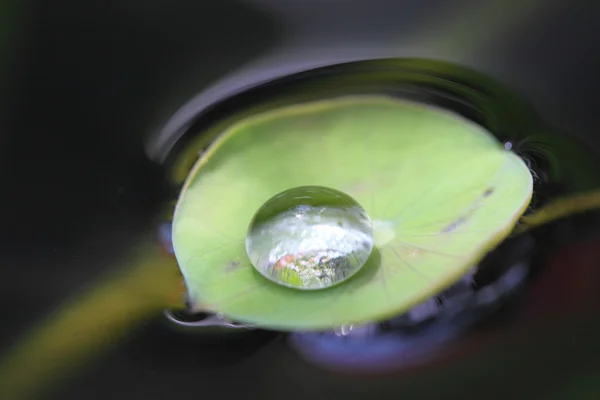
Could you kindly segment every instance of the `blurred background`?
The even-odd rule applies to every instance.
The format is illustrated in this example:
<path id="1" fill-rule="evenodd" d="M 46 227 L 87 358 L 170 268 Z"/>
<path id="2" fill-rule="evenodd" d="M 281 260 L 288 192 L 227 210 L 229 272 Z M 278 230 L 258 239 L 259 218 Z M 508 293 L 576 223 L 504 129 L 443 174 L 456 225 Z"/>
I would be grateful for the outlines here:
<path id="1" fill-rule="evenodd" d="M 169 0 L 109 0 L 104 2 L 5 0 L 0 3 L 0 168 L 4 190 L 0 217 L 4 224 L 0 246 L 0 355 L 59 306 L 104 274 L 140 235 L 153 228 L 153 218 L 169 196 L 165 191 L 158 149 L 172 128 L 204 107 L 231 92 L 263 80 L 337 62 L 382 57 L 423 57 L 455 62 L 491 75 L 533 102 L 546 120 L 600 152 L 600 120 L 597 97 L 600 87 L 598 40 L 600 33 L 600 3 L 592 1 L 530 0 L 515 1 L 437 0 Z M 159 321 L 150 321 L 76 368 L 69 379 L 42 398 L 71 399 L 160 399 L 181 396 L 246 396 L 252 398 L 397 398 L 402 395 L 422 398 L 451 397 L 598 399 L 600 369 L 597 318 L 585 318 L 575 312 L 572 322 L 553 323 L 519 340 L 508 337 L 502 344 L 471 354 L 444 368 L 357 379 L 322 371 L 303 362 L 279 339 L 262 346 L 269 338 L 253 337 L 251 345 L 218 338 L 209 343 L 164 329 Z"/>

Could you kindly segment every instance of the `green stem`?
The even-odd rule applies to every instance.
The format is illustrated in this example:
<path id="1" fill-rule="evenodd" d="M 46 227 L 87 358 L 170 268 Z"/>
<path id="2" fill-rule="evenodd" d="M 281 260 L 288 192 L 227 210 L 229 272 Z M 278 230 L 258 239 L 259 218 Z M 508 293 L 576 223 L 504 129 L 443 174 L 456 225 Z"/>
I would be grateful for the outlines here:
<path id="1" fill-rule="evenodd" d="M 67 376 L 94 355 L 101 354 L 107 348 L 117 341 L 122 334 L 135 328 L 141 321 L 159 313 L 167 306 L 181 304 L 180 297 L 184 289 L 179 286 L 181 279 L 175 260 L 172 256 L 160 251 L 152 240 L 139 247 L 132 261 L 133 267 L 125 268 L 119 273 L 115 273 L 69 301 L 49 316 L 39 327 L 35 328 L 19 343 L 0 360 L 0 384 L 3 399 L 17 399 L 22 400 L 39 397 L 41 390 L 47 390 L 61 378 Z"/>
<path id="2" fill-rule="evenodd" d="M 515 229 L 515 233 L 522 233 L 540 226 L 569 216 L 575 214 L 593 210 L 600 210 L 600 190 L 578 194 L 556 200 L 538 210 L 533 214 L 522 217 Z"/>

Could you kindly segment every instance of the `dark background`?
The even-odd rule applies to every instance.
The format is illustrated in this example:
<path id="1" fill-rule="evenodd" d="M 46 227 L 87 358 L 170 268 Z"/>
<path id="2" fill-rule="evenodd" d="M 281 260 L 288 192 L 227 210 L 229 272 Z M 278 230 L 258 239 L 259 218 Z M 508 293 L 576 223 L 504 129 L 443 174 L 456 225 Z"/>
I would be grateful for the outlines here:
<path id="1" fill-rule="evenodd" d="M 532 100 L 547 120 L 600 151 L 600 117 L 598 112 L 600 12 L 598 2 L 532 1 L 478 1 L 288 0 L 220 1 L 112 0 L 103 2 L 6 0 L 0 4 L 0 84 L 0 172 L 4 188 L 1 215 L 4 227 L 0 243 L 0 353 L 18 340 L 33 324 L 102 273 L 140 234 L 150 228 L 150 220 L 165 199 L 160 165 L 152 162 L 146 152 L 170 116 L 189 99 L 220 81 L 207 98 L 222 96 L 229 88 L 241 87 L 262 78 L 335 61 L 378 56 L 422 56 L 458 62 L 492 75 Z M 599 333 L 597 324 L 579 318 L 575 324 L 555 328 L 517 348 L 509 343 L 440 371 L 400 377 L 353 379 L 324 373 L 303 363 L 283 343 L 275 342 L 252 356 L 248 346 L 218 341 L 208 345 L 149 324 L 77 373 L 55 398 L 159 399 L 180 396 L 244 396 L 260 398 L 363 398 L 369 396 L 397 398 L 402 395 L 502 397 L 583 398 L 599 367 L 590 356 L 600 355 L 598 344 L 590 339 Z M 229 349 L 226 357 L 197 353 L 220 345 Z"/>

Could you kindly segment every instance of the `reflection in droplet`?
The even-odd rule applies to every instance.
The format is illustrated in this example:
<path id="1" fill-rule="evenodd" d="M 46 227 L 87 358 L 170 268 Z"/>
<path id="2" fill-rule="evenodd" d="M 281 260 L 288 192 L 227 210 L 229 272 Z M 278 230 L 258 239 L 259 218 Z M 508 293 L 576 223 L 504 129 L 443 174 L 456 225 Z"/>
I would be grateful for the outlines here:
<path id="1" fill-rule="evenodd" d="M 371 253 L 373 245 L 373 234 L 371 222 L 365 211 L 356 200 L 339 191 L 319 186 L 303 186 L 284 191 L 267 201 L 257 212 L 251 221 L 246 242 L 246 250 L 252 264 L 265 277 L 279 284 L 300 289 L 322 289 L 340 283 L 354 275 L 365 264 Z"/>

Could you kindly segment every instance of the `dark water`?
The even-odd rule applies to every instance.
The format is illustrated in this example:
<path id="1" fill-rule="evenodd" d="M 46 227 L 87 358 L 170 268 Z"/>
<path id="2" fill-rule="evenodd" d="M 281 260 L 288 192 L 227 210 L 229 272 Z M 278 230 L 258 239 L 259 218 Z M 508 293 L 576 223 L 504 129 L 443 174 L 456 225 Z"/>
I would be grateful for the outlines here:
<path id="1" fill-rule="evenodd" d="M 0 292 L 0 356 L 20 341 L 39 323 L 55 320 L 57 309 L 110 270 L 142 235 L 157 228 L 156 217 L 165 202 L 172 199 L 172 189 L 167 183 L 165 166 L 150 160 L 144 149 L 144 139 L 186 100 L 224 75 L 279 43 L 293 24 L 272 12 L 225 0 L 201 6 L 199 2 L 109 2 L 96 7 L 66 0 L 56 3 L 34 2 L 20 10 L 12 61 L 5 71 L 0 156 L 4 191 Z M 383 341 L 345 345 L 354 335 L 328 335 L 334 341 L 309 342 L 318 338 L 288 337 L 269 332 L 202 333 L 169 324 L 161 311 L 107 341 L 98 343 L 92 356 L 78 361 L 41 355 L 38 363 L 66 367 L 64 380 L 43 382 L 47 393 L 33 398 L 71 398 L 160 399 L 181 396 L 244 396 L 252 398 L 425 398 L 452 397 L 590 399 L 598 397 L 599 311 L 597 259 L 599 242 L 590 214 L 561 225 L 554 225 L 539 233 L 529 282 L 490 322 L 453 336 L 451 342 L 436 342 L 427 330 L 393 335 L 381 326 Z M 593 6 L 549 4 L 518 29 L 504 29 L 489 47 L 451 57 L 440 50 L 440 58 L 454 58 L 501 79 L 533 101 L 546 120 L 583 139 L 596 150 L 600 125 L 595 97 L 600 81 L 596 75 L 600 60 L 591 49 L 597 27 Z M 336 34 L 327 35 L 328 24 L 321 24 L 323 47 L 336 45 L 358 29 L 373 48 L 384 39 L 391 44 L 403 30 L 392 27 L 402 24 L 380 11 L 372 22 L 353 25 L 365 12 L 358 3 L 343 12 L 349 19 Z M 409 1 L 401 8 L 424 20 L 433 2 L 422 5 Z M 498 253 L 498 265 L 511 266 L 517 247 L 512 246 Z M 395 349 L 394 362 L 386 364 L 374 355 L 380 345 L 386 355 Z M 508 270 L 478 276 L 480 282 L 497 282 Z M 300 48 L 311 49 L 321 46 L 314 32 Z M 439 13 L 472 9 L 459 2 Z M 167 147 L 165 154 L 177 154 L 182 146 Z M 298 20 L 311 21 L 299 5 Z M 396 55 L 411 55 L 404 42 Z M 244 102 L 263 98 L 255 93 Z M 542 163 L 540 173 L 550 169 Z"/>

